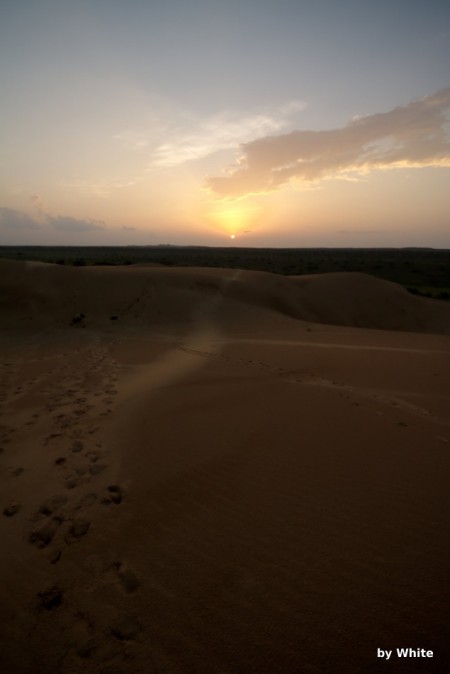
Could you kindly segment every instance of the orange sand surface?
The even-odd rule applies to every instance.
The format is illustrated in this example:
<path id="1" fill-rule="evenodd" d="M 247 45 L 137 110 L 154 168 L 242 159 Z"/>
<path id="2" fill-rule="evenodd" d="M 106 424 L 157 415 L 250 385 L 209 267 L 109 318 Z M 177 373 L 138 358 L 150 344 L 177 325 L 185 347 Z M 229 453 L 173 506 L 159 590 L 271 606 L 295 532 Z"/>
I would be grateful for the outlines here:
<path id="1" fill-rule="evenodd" d="M 63 674 L 87 672 L 106 674 L 303 674 L 448 671 L 450 398 L 450 305 L 410 295 L 399 286 L 361 274 L 345 273 L 291 278 L 241 270 L 150 267 L 76 268 L 0 260 L 0 574 L 0 672 L 7 674 Z M 379 660 L 376 649 L 410 648 L 433 650 L 434 658 Z"/>

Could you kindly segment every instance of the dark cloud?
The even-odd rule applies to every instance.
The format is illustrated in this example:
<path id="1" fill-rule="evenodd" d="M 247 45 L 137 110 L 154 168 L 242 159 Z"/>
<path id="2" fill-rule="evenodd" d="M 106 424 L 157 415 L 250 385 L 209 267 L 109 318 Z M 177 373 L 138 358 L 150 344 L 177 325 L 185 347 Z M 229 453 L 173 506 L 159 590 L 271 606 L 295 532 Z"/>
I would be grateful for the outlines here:
<path id="1" fill-rule="evenodd" d="M 369 230 L 361 229 L 355 229 L 349 230 L 344 229 L 336 231 L 338 232 L 336 233 L 344 235 L 351 234 L 351 235 L 358 234 L 365 234 L 363 235 L 370 234 L 375 234 L 380 232 L 382 230 L 378 229 L 367 229 Z"/>
<path id="2" fill-rule="evenodd" d="M 251 193 L 272 191 L 292 180 L 309 182 L 331 177 L 343 177 L 353 172 L 363 173 L 375 169 L 385 169 L 405 167 L 450 166 L 450 141 L 447 127 L 450 104 L 450 87 L 432 95 L 396 108 L 388 112 L 375 114 L 355 119 L 343 128 L 321 131 L 296 131 L 278 136 L 268 136 L 241 145 L 243 155 L 237 166 L 232 167 L 226 176 L 209 177 L 206 184 L 219 198 L 235 198 Z"/>
<path id="3" fill-rule="evenodd" d="M 47 221 L 49 225 L 61 231 L 78 232 L 86 232 L 94 230 L 103 229 L 103 221 L 78 219 L 68 216 L 53 216 L 47 215 Z"/>
<path id="4" fill-rule="evenodd" d="M 50 227 L 61 231 L 76 232 L 80 233 L 103 229 L 103 221 L 93 220 L 77 219 L 69 216 L 53 216 L 46 214 L 42 216 L 31 216 L 25 212 L 5 207 L 0 207 L 0 229 L 10 231 L 43 229 Z"/>
<path id="5" fill-rule="evenodd" d="M 40 226 L 39 222 L 25 212 L 5 207 L 0 207 L 0 228 L 4 230 L 11 230 L 38 229 Z"/>

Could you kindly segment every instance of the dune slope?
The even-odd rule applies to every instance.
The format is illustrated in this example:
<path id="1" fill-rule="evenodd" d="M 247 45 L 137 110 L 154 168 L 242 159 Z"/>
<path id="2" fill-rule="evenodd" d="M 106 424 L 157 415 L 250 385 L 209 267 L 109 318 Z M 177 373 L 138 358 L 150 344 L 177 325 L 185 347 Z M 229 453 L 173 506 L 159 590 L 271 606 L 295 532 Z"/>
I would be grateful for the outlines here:
<path id="1" fill-rule="evenodd" d="M 412 296 L 401 286 L 360 273 L 333 273 L 313 276 L 285 277 L 267 273 L 236 270 L 153 267 L 102 267 L 80 268 L 37 263 L 0 260 L 0 308 L 4 325 L 51 324 L 65 326 L 77 315 L 84 314 L 91 325 L 105 325 L 115 316 L 130 323 L 184 323 L 190 321 L 198 306 L 203 306 L 205 299 L 213 297 L 224 305 L 232 301 L 264 309 L 301 320 L 329 324 L 395 330 L 435 332 L 450 332 L 450 304 Z"/>
<path id="2" fill-rule="evenodd" d="M 448 534 L 450 446 L 450 350 L 448 306 L 411 296 L 397 286 L 357 274 L 291 278 L 233 270 L 142 268 L 72 268 L 0 261 L 0 534 L 2 542 L 0 604 L 0 669 L 9 674 L 147 673 L 296 674 L 360 674 L 381 671 L 376 649 L 421 648 L 433 651 L 433 660 L 392 658 L 388 666 L 394 672 L 446 671 L 448 656 Z"/>

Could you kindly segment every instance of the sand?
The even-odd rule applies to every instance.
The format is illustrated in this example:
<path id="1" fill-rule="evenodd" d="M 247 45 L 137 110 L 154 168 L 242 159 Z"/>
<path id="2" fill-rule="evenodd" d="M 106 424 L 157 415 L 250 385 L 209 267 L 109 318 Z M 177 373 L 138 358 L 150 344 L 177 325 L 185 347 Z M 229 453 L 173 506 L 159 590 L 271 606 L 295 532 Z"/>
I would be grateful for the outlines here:
<path id="1" fill-rule="evenodd" d="M 450 305 L 412 296 L 397 285 L 354 273 L 291 278 L 256 272 L 216 269 L 173 269 L 161 267 L 81 268 L 0 261 L 0 400 L 1 672 L 7 674 L 103 673 L 298 674 L 448 671 L 448 622 L 450 411 Z M 411 648 L 433 650 L 433 659 L 391 657 L 389 664 L 377 657 L 377 649 Z"/>

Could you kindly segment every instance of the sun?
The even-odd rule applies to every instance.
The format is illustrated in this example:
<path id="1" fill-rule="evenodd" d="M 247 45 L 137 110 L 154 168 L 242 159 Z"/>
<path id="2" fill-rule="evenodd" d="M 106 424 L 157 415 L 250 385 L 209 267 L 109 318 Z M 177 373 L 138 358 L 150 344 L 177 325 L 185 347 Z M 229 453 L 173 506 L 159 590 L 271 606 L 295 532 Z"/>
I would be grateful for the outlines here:
<path id="1" fill-rule="evenodd" d="M 245 207 L 233 205 L 219 205 L 209 210 L 208 218 L 214 225 L 215 229 L 220 231 L 232 240 L 236 239 L 240 235 L 246 233 L 249 229 L 253 227 L 255 221 L 259 213 L 259 208 L 251 205 Z"/>

